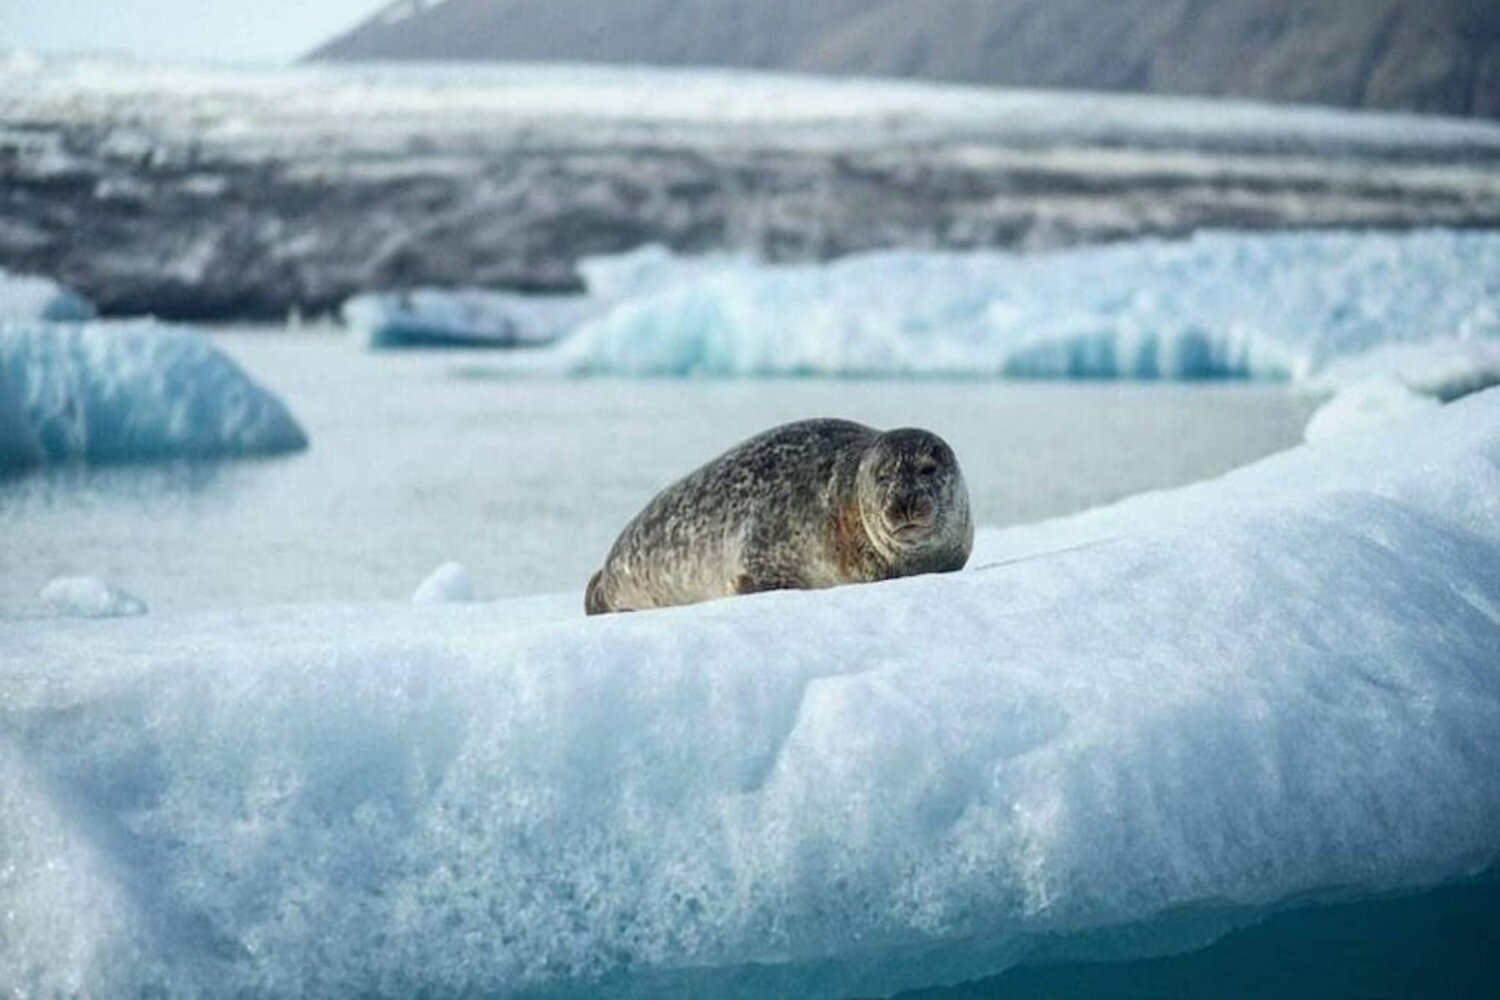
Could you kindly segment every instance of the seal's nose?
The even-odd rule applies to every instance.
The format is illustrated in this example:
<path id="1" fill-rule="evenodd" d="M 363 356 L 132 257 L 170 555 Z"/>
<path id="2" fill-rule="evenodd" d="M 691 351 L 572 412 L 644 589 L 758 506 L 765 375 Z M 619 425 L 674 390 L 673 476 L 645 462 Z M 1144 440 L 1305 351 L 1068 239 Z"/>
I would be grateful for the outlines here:
<path id="1" fill-rule="evenodd" d="M 909 495 L 896 498 L 887 508 L 887 518 L 893 527 L 918 526 L 927 526 L 933 521 L 936 506 L 930 498 L 917 495 Z"/>

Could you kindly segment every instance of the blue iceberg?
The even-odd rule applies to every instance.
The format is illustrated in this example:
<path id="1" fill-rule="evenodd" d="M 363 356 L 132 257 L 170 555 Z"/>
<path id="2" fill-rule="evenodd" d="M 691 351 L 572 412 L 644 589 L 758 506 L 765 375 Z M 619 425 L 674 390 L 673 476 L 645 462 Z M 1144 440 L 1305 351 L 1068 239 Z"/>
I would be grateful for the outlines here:
<path id="1" fill-rule="evenodd" d="M 343 321 L 368 348 L 434 347 L 480 347 L 501 348 L 536 347 L 551 344 L 600 310 L 588 296 L 532 296 L 476 290 L 417 289 L 412 291 L 359 295 L 347 301 L 340 310 Z"/>
<path id="2" fill-rule="evenodd" d="M 96 462 L 240 456 L 300 450 L 308 445 L 306 435 L 283 403 L 247 376 L 234 362 L 198 333 L 151 322 L 66 324 L 0 321 L 0 466 L 70 460 Z"/>

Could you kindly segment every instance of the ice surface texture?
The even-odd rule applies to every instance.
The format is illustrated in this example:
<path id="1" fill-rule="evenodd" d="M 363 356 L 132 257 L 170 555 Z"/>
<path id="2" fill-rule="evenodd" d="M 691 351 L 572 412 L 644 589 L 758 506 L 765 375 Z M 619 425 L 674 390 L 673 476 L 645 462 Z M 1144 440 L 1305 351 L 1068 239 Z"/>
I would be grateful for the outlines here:
<path id="1" fill-rule="evenodd" d="M 75 292 L 53 281 L 41 277 L 14 275 L 0 268 L 0 320 L 30 320 L 79 321 L 94 318 L 93 305 Z"/>
<path id="2" fill-rule="evenodd" d="M 150 322 L 70 324 L 0 321 L 0 465 L 21 463 L 37 459 L 111 461 L 177 457 L 235 456 L 296 450 L 307 446 L 306 436 L 281 401 L 251 380 L 236 364 L 199 334 Z"/>
<path id="3" fill-rule="evenodd" d="M 984 540 L 969 572 L 826 591 L 772 593 L 659 612 L 584 621 L 575 597 L 484 605 L 290 608 L 202 617 L 0 624 L 0 974 L 26 996 L 308 997 L 603 996 L 862 997 L 998 971 L 1040 948 L 1123 955 L 1206 940 L 1232 922 L 1324 892 L 1359 894 L 1434 883 L 1486 867 L 1500 844 L 1500 391 L 1489 391 L 1389 430 L 1286 453 L 1211 483 Z"/>
<path id="4" fill-rule="evenodd" d="M 1307 376 L 1333 360 L 1389 343 L 1500 336 L 1500 233 L 1425 231 L 1416 233 L 1204 234 L 1182 242 L 1144 242 L 1047 254 L 891 252 L 853 256 L 830 264 L 775 267 L 726 260 L 657 291 L 630 296 L 608 314 L 583 326 L 558 352 L 558 365 L 574 372 L 663 375 L 889 375 L 1126 378 L 1281 378 Z"/>

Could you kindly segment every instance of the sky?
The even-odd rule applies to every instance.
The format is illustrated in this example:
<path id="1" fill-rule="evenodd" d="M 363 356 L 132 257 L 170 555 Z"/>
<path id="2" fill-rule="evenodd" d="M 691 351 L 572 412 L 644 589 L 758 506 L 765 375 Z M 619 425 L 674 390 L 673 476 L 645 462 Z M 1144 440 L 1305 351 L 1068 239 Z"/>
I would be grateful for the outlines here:
<path id="1" fill-rule="evenodd" d="M 0 0 L 0 50 L 21 49 L 51 53 L 78 51 L 115 51 L 141 56 L 236 62 L 288 62 L 387 4 L 389 0 Z"/>

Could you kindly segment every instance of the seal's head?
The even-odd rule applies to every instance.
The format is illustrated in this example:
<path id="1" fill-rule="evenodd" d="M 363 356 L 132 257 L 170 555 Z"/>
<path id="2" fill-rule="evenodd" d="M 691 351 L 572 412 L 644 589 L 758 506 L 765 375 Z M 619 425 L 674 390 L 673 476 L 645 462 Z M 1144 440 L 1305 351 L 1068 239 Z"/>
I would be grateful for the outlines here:
<path id="1" fill-rule="evenodd" d="M 920 429 L 904 428 L 881 433 L 862 455 L 856 476 L 861 518 L 872 544 L 892 565 L 917 564 L 935 569 L 962 568 L 972 546 L 973 533 L 967 490 L 953 450 L 937 435 Z"/>

